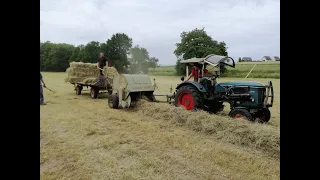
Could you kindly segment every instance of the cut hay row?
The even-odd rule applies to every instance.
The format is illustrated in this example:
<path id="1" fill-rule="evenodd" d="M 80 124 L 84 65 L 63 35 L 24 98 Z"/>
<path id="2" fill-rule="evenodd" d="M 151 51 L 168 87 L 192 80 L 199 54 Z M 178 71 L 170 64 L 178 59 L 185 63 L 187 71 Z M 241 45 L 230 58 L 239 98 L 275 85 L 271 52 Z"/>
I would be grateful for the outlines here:
<path id="1" fill-rule="evenodd" d="M 79 83 L 92 84 L 96 82 L 98 77 L 100 76 L 100 72 L 95 63 L 72 62 L 71 62 L 70 65 L 70 66 L 66 71 L 68 75 L 66 79 L 65 80 L 66 82 L 75 83 Z M 112 83 L 114 76 L 118 74 L 117 70 L 113 67 L 105 67 L 104 70 L 105 77 L 109 79 Z"/>
<path id="2" fill-rule="evenodd" d="M 209 134 L 213 135 L 213 137 L 229 143 L 251 148 L 256 150 L 261 151 L 272 157 L 279 158 L 280 156 L 280 132 L 279 128 L 271 126 L 248 122 L 244 120 L 242 121 L 236 120 L 226 117 L 218 116 L 207 113 L 203 111 L 193 112 L 184 110 L 180 108 L 174 107 L 168 104 L 148 103 L 150 102 L 142 101 L 137 104 L 136 110 L 143 116 L 147 116 L 151 117 L 155 119 L 162 120 L 171 121 L 173 124 L 184 125 L 190 128 L 195 131 L 200 131 Z"/>

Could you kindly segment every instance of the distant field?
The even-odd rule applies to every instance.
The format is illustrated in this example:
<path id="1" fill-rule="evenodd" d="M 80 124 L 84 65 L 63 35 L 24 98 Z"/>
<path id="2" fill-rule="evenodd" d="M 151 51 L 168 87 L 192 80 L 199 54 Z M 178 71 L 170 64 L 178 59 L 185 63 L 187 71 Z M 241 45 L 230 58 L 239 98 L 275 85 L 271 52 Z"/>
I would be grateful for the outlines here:
<path id="1" fill-rule="evenodd" d="M 233 77 L 244 78 L 254 66 L 256 64 L 257 64 L 248 77 L 249 78 L 274 78 L 279 79 L 280 77 L 280 62 L 239 62 L 241 63 L 236 63 L 236 67 L 234 68 L 227 68 L 228 70 L 229 71 L 222 76 L 227 77 Z M 172 76 L 176 75 L 175 66 L 173 65 L 171 66 L 163 66 L 153 69 L 149 69 L 149 75 L 158 76 Z M 210 66 L 208 66 L 209 71 L 210 70 Z"/>

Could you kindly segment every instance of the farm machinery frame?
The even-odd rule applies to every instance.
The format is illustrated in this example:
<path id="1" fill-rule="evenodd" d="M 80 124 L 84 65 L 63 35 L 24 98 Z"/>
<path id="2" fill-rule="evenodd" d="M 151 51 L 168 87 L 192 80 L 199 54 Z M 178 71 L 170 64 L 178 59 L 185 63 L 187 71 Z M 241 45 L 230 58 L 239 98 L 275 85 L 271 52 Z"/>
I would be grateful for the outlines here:
<path id="1" fill-rule="evenodd" d="M 269 108 L 273 106 L 274 94 L 272 82 L 270 80 L 267 85 L 257 82 L 248 81 L 218 82 L 216 80 L 220 75 L 220 69 L 221 65 L 228 66 L 234 68 L 235 64 L 234 60 L 230 57 L 224 56 L 220 56 L 212 54 L 204 58 L 194 58 L 186 60 L 182 60 L 180 63 L 186 64 L 186 72 L 188 77 L 189 71 L 188 65 L 196 63 L 201 65 L 203 71 L 206 65 L 211 65 L 217 68 L 214 74 L 205 74 L 201 70 L 200 82 L 188 81 L 184 81 L 184 77 L 181 78 L 181 83 L 177 85 L 174 92 L 170 94 L 160 95 L 155 95 L 156 84 L 151 83 L 149 76 L 142 74 L 133 75 L 131 74 L 124 74 L 117 76 L 113 79 L 112 92 L 108 99 L 109 108 L 128 108 L 134 106 L 140 99 L 145 98 L 152 102 L 166 102 L 178 106 L 182 106 L 187 110 L 203 110 L 214 114 L 224 110 L 224 103 L 230 103 L 230 109 L 229 116 L 235 118 L 244 118 L 250 121 L 267 122 L 270 120 L 271 114 Z M 155 96 L 165 96 L 168 101 L 157 101 Z"/>
<path id="2" fill-rule="evenodd" d="M 90 86 L 90 95 L 92 99 L 96 99 L 100 93 L 105 93 L 110 94 L 112 90 L 112 81 L 108 78 L 103 75 L 102 75 L 98 77 L 94 83 L 75 82 L 71 83 L 72 84 L 74 85 L 74 88 L 76 95 L 81 95 L 83 88 L 84 87 L 89 88 Z"/>

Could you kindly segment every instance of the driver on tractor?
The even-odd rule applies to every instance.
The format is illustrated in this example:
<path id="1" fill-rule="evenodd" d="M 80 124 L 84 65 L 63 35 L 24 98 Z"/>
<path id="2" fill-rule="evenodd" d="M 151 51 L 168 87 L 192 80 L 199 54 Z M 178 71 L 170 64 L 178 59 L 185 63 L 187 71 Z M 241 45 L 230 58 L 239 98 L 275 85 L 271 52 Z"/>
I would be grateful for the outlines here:
<path id="1" fill-rule="evenodd" d="M 188 81 L 192 78 L 190 77 L 194 77 L 194 82 L 197 82 L 198 84 L 199 77 L 203 76 L 202 75 L 202 71 L 201 64 L 197 63 L 193 64 L 192 63 L 193 67 L 192 70 L 186 81 Z M 211 72 L 206 69 L 206 67 L 204 67 L 203 72 L 204 75 L 216 75 L 216 73 L 215 72 Z"/>

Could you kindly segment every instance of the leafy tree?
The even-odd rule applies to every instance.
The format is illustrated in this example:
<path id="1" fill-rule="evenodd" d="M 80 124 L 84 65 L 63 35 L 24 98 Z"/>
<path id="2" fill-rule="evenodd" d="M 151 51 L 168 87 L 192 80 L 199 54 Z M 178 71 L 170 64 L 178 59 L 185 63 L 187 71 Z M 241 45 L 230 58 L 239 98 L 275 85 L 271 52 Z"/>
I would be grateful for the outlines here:
<path id="1" fill-rule="evenodd" d="M 241 59 L 241 57 L 239 57 L 238 62 L 239 62 L 243 61 Z"/>
<path id="2" fill-rule="evenodd" d="M 194 57 L 201 58 L 208 56 L 206 55 L 214 54 L 226 56 L 228 56 L 226 44 L 223 42 L 219 42 L 213 39 L 207 33 L 204 29 L 197 29 L 197 28 L 193 30 L 188 32 L 183 32 L 180 34 L 181 42 L 176 44 L 176 48 L 174 52 L 178 59 L 176 66 L 177 74 L 180 75 L 185 75 L 185 66 L 183 69 L 182 66 L 179 62 L 182 59 L 189 59 Z M 223 73 L 226 69 L 224 66 L 221 66 L 221 72 Z"/>
<path id="3" fill-rule="evenodd" d="M 84 48 L 84 50 L 87 56 L 87 62 L 94 63 L 96 63 L 98 58 L 99 58 L 100 48 L 101 50 L 100 46 L 100 43 L 96 41 L 92 41 L 88 43 Z"/>
<path id="4" fill-rule="evenodd" d="M 148 73 L 148 68 L 153 68 L 157 67 L 158 59 L 154 57 L 150 57 L 149 54 L 149 53 L 146 48 L 140 47 L 139 46 L 139 45 L 134 46 L 136 47 L 131 48 L 130 53 L 131 57 L 129 58 L 130 66 L 130 73 L 138 73 L 141 71 L 145 73 Z"/>
<path id="5" fill-rule="evenodd" d="M 79 51 L 78 57 L 79 61 L 84 62 L 90 62 L 89 57 L 89 55 L 86 50 L 85 45 L 79 45 L 80 50 Z"/>
<path id="6" fill-rule="evenodd" d="M 76 62 L 80 61 L 79 57 L 78 56 L 80 51 L 80 47 L 78 46 L 79 47 L 74 47 L 72 51 L 71 58 L 70 56 L 69 62 L 76 61 Z"/>
<path id="7" fill-rule="evenodd" d="M 108 59 L 112 61 L 113 66 L 120 72 L 124 72 L 129 64 L 129 62 L 127 56 L 129 53 L 132 46 L 132 39 L 127 35 L 123 33 L 115 33 L 117 34 L 113 34 L 111 38 L 107 40 L 107 42 L 104 48 L 105 48 L 104 54 L 108 57 Z"/>
<path id="8" fill-rule="evenodd" d="M 131 56 L 130 61 L 130 65 L 131 73 L 137 73 L 141 71 L 147 74 L 148 70 L 149 53 L 145 48 L 139 47 L 139 45 L 134 46 L 136 47 L 131 48 L 130 52 Z"/>
<path id="9" fill-rule="evenodd" d="M 148 65 L 149 68 L 156 68 L 158 65 L 159 59 L 155 57 L 151 57 L 149 60 Z"/>
<path id="10" fill-rule="evenodd" d="M 183 77 L 186 73 L 186 66 L 185 65 L 180 63 L 180 62 L 182 59 L 183 58 L 179 58 L 176 62 L 175 68 L 176 70 L 176 74 L 179 75 L 183 75 Z"/>

